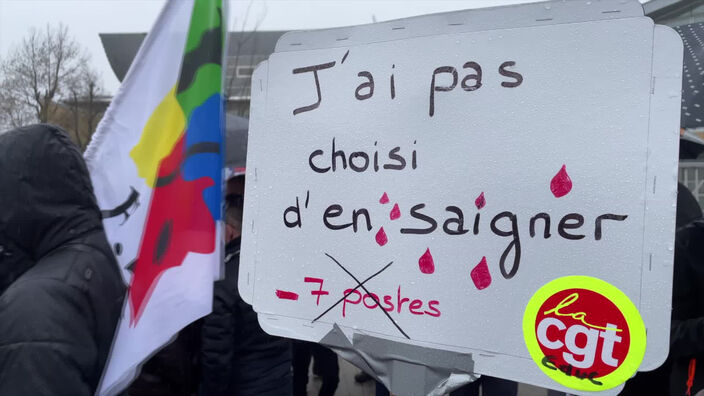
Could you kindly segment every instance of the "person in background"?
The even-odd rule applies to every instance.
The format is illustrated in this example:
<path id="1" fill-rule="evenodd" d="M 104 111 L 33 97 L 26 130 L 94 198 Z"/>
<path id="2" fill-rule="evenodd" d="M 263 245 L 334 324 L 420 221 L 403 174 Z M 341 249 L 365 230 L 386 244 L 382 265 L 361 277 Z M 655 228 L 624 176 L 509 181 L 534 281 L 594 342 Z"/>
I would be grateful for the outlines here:
<path id="1" fill-rule="evenodd" d="M 650 394 L 691 395 L 704 388 L 704 373 L 701 367 L 704 356 L 704 221 L 701 208 L 693 195 L 681 182 L 678 186 L 676 221 L 671 331 L 670 338 L 670 351 L 667 360 L 654 371 L 640 372 L 627 382 L 620 394 L 624 396 Z"/>
<path id="2" fill-rule="evenodd" d="M 177 335 L 175 339 L 160 350 L 143 365 L 139 375 L 128 389 L 127 396 L 192 396 L 196 395 L 200 381 L 200 335 L 202 320 L 198 320 L 181 330 Z"/>
<path id="3" fill-rule="evenodd" d="M 0 395 L 25 396 L 84 396 L 94 395 L 106 362 L 121 312 L 125 291 L 125 286 L 103 229 L 102 220 L 85 163 L 80 152 L 62 129 L 48 125 L 32 125 L 0 134 Z"/>
<path id="4" fill-rule="evenodd" d="M 202 381 L 199 393 L 205 396 L 224 395 L 231 396 L 290 396 L 292 387 L 291 368 L 291 345 L 289 340 L 268 335 L 259 326 L 257 315 L 249 304 L 243 301 L 238 290 L 239 257 L 242 225 L 245 177 L 237 174 L 227 181 L 227 193 L 225 201 L 226 244 L 225 263 L 225 276 L 223 280 L 215 282 L 213 312 L 204 319 L 202 329 L 202 347 L 201 351 Z"/>
<path id="5" fill-rule="evenodd" d="M 689 190 L 680 183 L 678 189 L 673 287 L 672 314 L 669 363 L 671 367 L 669 382 L 671 395 L 693 395 L 704 388 L 704 220 L 700 206 Z"/>
<path id="6" fill-rule="evenodd" d="M 293 343 L 293 396 L 307 396 L 308 371 L 311 359 L 314 359 L 314 373 L 320 376 L 322 380 L 322 384 L 319 392 L 319 396 L 333 396 L 339 382 L 339 365 L 337 355 L 331 350 L 319 344 L 310 342 L 296 340 Z"/>
<path id="7" fill-rule="evenodd" d="M 676 222 L 675 247 L 670 353 L 665 364 L 653 373 L 668 370 L 670 376 L 655 375 L 651 376 L 668 386 L 671 395 L 692 395 L 704 389 L 704 220 L 700 204 L 686 186 L 680 183 L 678 187 Z M 701 158 L 704 153 L 704 145 L 700 139 L 681 128 L 680 133 L 680 160 L 689 160 Z M 652 383 L 645 383 L 641 390 L 651 393 L 654 388 Z M 635 377 L 636 380 L 642 373 Z"/>

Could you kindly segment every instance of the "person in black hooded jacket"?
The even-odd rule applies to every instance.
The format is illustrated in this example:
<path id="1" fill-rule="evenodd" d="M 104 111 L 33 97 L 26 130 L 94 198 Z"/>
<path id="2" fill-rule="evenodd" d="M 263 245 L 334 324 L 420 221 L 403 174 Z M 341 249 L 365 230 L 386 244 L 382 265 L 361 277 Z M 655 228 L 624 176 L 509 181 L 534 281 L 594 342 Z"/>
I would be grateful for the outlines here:
<path id="1" fill-rule="evenodd" d="M 117 264 L 104 233 L 101 218 L 85 163 L 79 151 L 61 129 L 47 125 L 33 125 L 0 134 L 0 395 L 25 396 L 72 396 L 93 395 L 98 385 L 111 345 L 121 310 L 125 289 Z"/>

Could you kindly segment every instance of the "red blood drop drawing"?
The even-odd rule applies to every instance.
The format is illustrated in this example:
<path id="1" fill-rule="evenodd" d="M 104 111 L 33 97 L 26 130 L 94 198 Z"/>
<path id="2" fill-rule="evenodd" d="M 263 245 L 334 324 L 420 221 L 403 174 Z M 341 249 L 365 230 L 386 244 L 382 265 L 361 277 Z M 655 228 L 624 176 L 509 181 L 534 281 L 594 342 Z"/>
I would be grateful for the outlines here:
<path id="1" fill-rule="evenodd" d="M 298 294 L 293 292 L 285 291 L 276 289 L 276 295 L 279 299 L 296 300 L 299 298 Z"/>
<path id="2" fill-rule="evenodd" d="M 470 274 L 475 286 L 478 290 L 482 290 L 486 288 L 490 285 L 492 281 L 487 262 L 484 256 L 479 263 L 473 268 Z"/>
<path id="3" fill-rule="evenodd" d="M 419 258 L 418 263 L 420 271 L 425 274 L 430 274 L 434 273 L 435 269 L 434 262 L 433 258 L 428 248 L 424 254 Z"/>
<path id="4" fill-rule="evenodd" d="M 390 213 L 390 219 L 393 220 L 400 218 L 401 214 L 398 204 L 396 203 Z"/>
<path id="5" fill-rule="evenodd" d="M 486 200 L 484 196 L 484 192 L 480 192 L 482 193 L 476 198 L 475 203 L 477 209 L 481 209 L 485 206 L 486 202 Z"/>
<path id="6" fill-rule="evenodd" d="M 384 246 L 388 241 L 388 239 L 383 227 L 381 227 L 377 233 L 375 237 L 376 241 L 379 245 L 380 246 Z"/>
<path id="7" fill-rule="evenodd" d="M 550 189 L 553 194 L 556 198 L 559 198 L 566 195 L 571 191 L 572 187 L 572 182 L 566 170 L 566 166 L 564 164 L 560 170 L 552 179 L 550 185 Z"/>
<path id="8" fill-rule="evenodd" d="M 390 201 L 388 196 L 386 192 L 385 191 L 379 201 L 381 204 L 385 204 L 389 202 Z"/>

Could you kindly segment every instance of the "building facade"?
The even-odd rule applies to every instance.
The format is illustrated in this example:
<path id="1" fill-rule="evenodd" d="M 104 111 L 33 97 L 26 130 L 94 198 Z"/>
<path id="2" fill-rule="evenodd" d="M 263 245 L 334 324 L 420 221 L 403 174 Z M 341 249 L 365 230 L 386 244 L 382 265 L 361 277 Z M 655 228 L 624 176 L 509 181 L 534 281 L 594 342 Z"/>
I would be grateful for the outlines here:
<path id="1" fill-rule="evenodd" d="M 226 67 L 225 76 L 225 88 L 227 100 L 227 112 L 231 114 L 245 117 L 249 117 L 251 75 L 258 64 L 267 59 L 274 51 L 276 43 L 285 31 L 253 31 L 251 32 L 232 32 L 228 34 Z M 107 33 L 99 35 L 112 70 L 119 81 L 123 80 L 142 42 L 146 36 L 146 33 Z"/>

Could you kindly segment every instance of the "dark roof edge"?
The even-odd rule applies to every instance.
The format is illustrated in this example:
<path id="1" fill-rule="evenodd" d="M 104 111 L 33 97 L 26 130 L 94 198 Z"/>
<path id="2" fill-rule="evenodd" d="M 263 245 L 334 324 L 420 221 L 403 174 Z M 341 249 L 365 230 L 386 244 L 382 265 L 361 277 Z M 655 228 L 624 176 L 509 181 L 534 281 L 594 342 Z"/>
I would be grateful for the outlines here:
<path id="1" fill-rule="evenodd" d="M 147 33 L 99 33 L 102 45 L 111 68 L 118 80 L 122 82 Z M 233 35 L 256 33 L 268 35 L 280 36 L 287 31 L 264 31 L 242 32 L 237 32 L 229 32 L 231 45 L 238 42 L 232 39 Z M 275 39 L 271 44 L 271 53 L 275 44 Z"/>
<path id="2" fill-rule="evenodd" d="M 142 42 L 146 36 L 146 33 L 123 34 L 101 33 L 99 35 L 102 45 L 111 68 L 119 81 L 122 82 L 130 66 L 140 47 Z"/>

